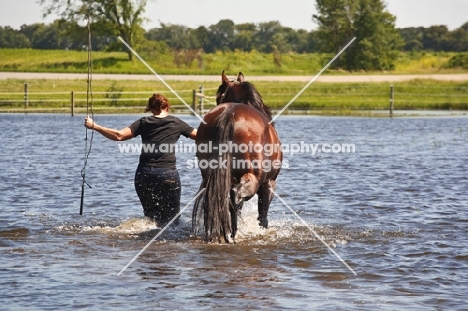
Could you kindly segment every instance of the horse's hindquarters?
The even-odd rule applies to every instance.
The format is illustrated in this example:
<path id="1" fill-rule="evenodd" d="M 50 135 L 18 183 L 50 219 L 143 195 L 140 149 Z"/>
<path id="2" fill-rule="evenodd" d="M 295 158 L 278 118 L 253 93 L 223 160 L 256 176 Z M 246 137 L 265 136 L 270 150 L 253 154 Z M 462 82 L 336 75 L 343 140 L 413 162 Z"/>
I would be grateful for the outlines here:
<path id="1" fill-rule="evenodd" d="M 193 217 L 196 218 L 198 209 L 203 208 L 205 231 L 205 237 L 210 240 L 222 237 L 227 241 L 229 231 L 234 237 L 237 226 L 237 211 L 242 207 L 242 202 L 249 199 L 258 192 L 259 188 L 264 189 L 263 185 L 268 184 L 271 179 L 275 179 L 278 174 L 281 164 L 281 152 L 278 138 L 276 132 L 263 115 L 255 109 L 245 104 L 228 103 L 215 106 L 204 118 L 206 123 L 199 126 L 196 140 L 198 164 L 203 178 L 201 188 L 207 188 L 202 198 L 195 203 Z M 228 224 L 227 218 L 231 219 Z"/>

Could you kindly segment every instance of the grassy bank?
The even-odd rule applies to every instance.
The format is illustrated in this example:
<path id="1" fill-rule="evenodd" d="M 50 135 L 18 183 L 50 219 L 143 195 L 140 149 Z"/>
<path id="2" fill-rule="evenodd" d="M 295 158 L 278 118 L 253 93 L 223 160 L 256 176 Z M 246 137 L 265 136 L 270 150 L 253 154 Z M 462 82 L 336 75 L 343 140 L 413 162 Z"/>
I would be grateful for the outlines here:
<path id="1" fill-rule="evenodd" d="M 203 54 L 197 56 L 164 54 L 160 55 L 141 55 L 158 74 L 208 74 L 219 75 L 222 70 L 230 72 L 243 71 L 247 76 L 262 75 L 304 75 L 311 76 L 319 72 L 332 56 L 323 54 L 283 54 L 275 64 L 273 55 L 254 52 L 235 52 Z M 389 102 L 390 83 L 323 83 L 315 82 L 290 106 L 290 112 L 307 111 L 312 113 L 343 114 L 351 115 L 365 111 L 388 110 Z M 27 109 L 24 97 L 24 80 L 0 80 L 0 112 L 69 112 L 71 105 L 72 90 L 76 111 L 82 111 L 86 105 L 86 80 L 54 80 L 40 79 L 28 81 L 28 96 Z M 463 110 L 468 109 L 468 82 L 447 82 L 428 80 L 415 80 L 404 82 L 394 83 L 395 110 L 444 109 Z M 158 91 L 169 97 L 175 110 L 187 111 L 183 103 L 175 96 L 159 81 L 128 81 L 94 80 L 92 87 L 94 112 L 140 112 L 150 94 Z M 87 52 L 56 50 L 0 49 L 0 71 L 50 72 L 85 73 L 87 69 Z M 464 54 L 416 52 L 418 53 L 401 53 L 398 59 L 395 71 L 377 74 L 411 74 L 452 73 L 467 72 L 460 69 L 449 69 L 449 64 L 454 57 Z M 124 52 L 93 52 L 93 73 L 115 73 L 149 74 L 148 68 L 137 59 L 130 62 Z M 272 82 L 260 81 L 255 83 L 266 104 L 273 109 L 281 109 L 304 87 L 305 83 L 297 82 Z M 171 87 L 176 90 L 186 103 L 192 104 L 192 89 L 198 89 L 200 82 L 192 81 L 170 81 Z M 204 100 L 205 110 L 214 105 L 214 97 L 219 82 L 203 82 L 204 92 L 208 97 Z M 323 74 L 351 74 L 348 72 L 328 70 Z M 354 74 L 373 74 L 368 72 L 351 73 Z"/>
<path id="2" fill-rule="evenodd" d="M 334 56 L 325 54 L 300 54 L 290 53 L 275 57 L 271 54 L 264 54 L 253 51 L 249 52 L 237 51 L 195 55 L 183 52 L 176 54 L 146 54 L 142 52 L 142 56 L 154 70 L 160 74 L 218 74 L 223 70 L 230 72 L 244 71 L 251 75 L 311 75 L 317 73 Z M 0 49 L 0 71 L 80 73 L 87 71 L 87 51 L 46 50 L 16 49 Z M 396 63 L 396 69 L 386 74 L 437 73 L 449 73 L 466 72 L 468 69 L 457 68 L 450 65 L 453 57 L 461 54 L 442 52 L 438 53 L 416 52 L 401 52 Z M 136 58 L 132 61 L 128 60 L 126 52 L 92 52 L 94 73 L 118 73 L 149 74 L 148 69 Z M 328 70 L 323 74 L 348 74 L 350 73 L 337 70 Z M 372 74 L 372 72 L 359 72 L 356 74 Z"/>
<path id="3" fill-rule="evenodd" d="M 291 104 L 289 109 L 291 113 L 295 111 L 307 111 L 311 113 L 344 114 L 351 115 L 358 112 L 379 110 L 384 111 L 388 110 L 389 104 L 390 83 L 322 83 L 316 82 L 311 85 Z M 0 112 L 69 112 L 71 105 L 71 92 L 73 91 L 74 103 L 78 112 L 83 110 L 86 106 L 86 81 L 80 80 L 51 80 L 41 79 L 28 81 L 28 107 L 25 109 L 24 90 L 24 82 L 19 80 L 11 79 L 9 80 L 0 80 Z M 155 92 L 163 93 L 170 99 L 175 111 L 188 111 L 183 103 L 160 82 L 137 81 L 133 80 L 126 81 L 94 80 L 92 86 L 92 101 L 95 112 L 100 113 L 126 113 L 141 112 L 149 96 Z M 394 87 L 395 110 L 442 109 L 463 110 L 468 109 L 468 82 L 446 82 L 430 80 L 415 80 L 404 82 L 392 83 Z M 305 83 L 297 82 L 275 82 L 257 81 L 255 85 L 263 97 L 266 104 L 273 109 L 281 109 L 304 87 Z M 183 98 L 185 102 L 191 105 L 193 88 L 198 90 L 200 82 L 192 81 L 171 81 L 170 85 Z M 208 109 L 214 105 L 214 98 L 219 82 L 204 82 L 204 93 L 207 97 L 204 101 L 204 109 Z"/>

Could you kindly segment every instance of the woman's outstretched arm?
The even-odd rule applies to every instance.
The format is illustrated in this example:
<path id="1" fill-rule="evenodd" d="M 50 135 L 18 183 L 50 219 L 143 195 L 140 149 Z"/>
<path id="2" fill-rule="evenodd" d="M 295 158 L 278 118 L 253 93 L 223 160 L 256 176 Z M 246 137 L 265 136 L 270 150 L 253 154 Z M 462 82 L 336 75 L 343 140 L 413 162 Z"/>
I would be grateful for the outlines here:
<path id="1" fill-rule="evenodd" d="M 129 127 L 126 127 L 120 130 L 113 129 L 104 127 L 99 125 L 92 119 L 87 116 L 85 119 L 85 127 L 89 129 L 92 129 L 98 132 L 107 138 L 116 141 L 122 141 L 130 139 L 134 137 L 132 132 Z"/>

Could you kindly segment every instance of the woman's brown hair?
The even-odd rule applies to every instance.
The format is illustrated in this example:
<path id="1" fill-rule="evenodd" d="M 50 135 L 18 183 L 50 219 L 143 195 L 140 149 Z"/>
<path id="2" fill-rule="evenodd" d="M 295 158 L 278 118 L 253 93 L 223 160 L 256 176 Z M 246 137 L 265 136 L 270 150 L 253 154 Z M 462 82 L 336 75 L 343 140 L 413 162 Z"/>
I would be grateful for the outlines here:
<path id="1" fill-rule="evenodd" d="M 167 98 L 160 94 L 154 94 L 149 98 L 147 106 L 145 110 L 145 112 L 147 112 L 153 110 L 158 113 L 167 108 L 171 108 L 169 102 Z"/>

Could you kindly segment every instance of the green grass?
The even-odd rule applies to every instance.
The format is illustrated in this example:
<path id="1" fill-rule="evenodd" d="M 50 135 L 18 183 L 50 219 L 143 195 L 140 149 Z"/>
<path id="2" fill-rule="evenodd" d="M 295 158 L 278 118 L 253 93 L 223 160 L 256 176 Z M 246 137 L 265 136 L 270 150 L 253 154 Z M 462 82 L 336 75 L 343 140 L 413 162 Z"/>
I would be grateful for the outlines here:
<path id="1" fill-rule="evenodd" d="M 178 67 L 174 64 L 175 54 L 161 54 L 141 55 L 158 74 L 208 74 L 219 75 L 222 70 L 230 72 L 243 71 L 247 76 L 264 75 L 314 75 L 330 60 L 331 55 L 317 54 L 283 54 L 280 60 L 281 66 L 276 65 L 271 54 L 238 51 L 222 53 L 205 54 L 200 57 L 192 57 L 193 61 L 183 63 L 191 55 L 176 55 L 181 61 Z M 329 114 L 351 114 L 374 110 L 387 110 L 389 106 L 389 93 L 390 83 L 323 83 L 315 82 L 290 106 L 290 110 L 325 112 Z M 392 83 L 395 87 L 395 109 L 468 109 L 468 82 L 447 82 L 428 80 L 414 80 L 406 82 Z M 93 106 L 97 112 L 140 112 L 148 97 L 155 92 L 160 92 L 169 97 L 174 108 L 178 106 L 184 107 L 182 102 L 176 97 L 159 81 L 128 81 L 94 80 L 92 85 L 93 97 Z M 56 50 L 0 49 L 0 71 L 87 73 L 87 52 Z M 72 91 L 74 92 L 75 102 L 78 111 L 86 106 L 86 94 L 87 84 L 85 80 L 59 80 L 37 79 L 28 81 L 29 99 L 28 111 L 69 111 Z M 465 64 L 466 55 L 462 53 L 437 53 L 416 52 L 400 54 L 395 71 L 377 74 L 444 73 L 467 72 L 467 70 L 452 68 L 455 63 Z M 117 73 L 148 74 L 148 68 L 139 60 L 128 61 L 126 52 L 93 52 L 93 73 Z M 261 81 L 254 83 L 264 98 L 266 104 L 273 109 L 279 109 L 285 105 L 304 87 L 305 83 L 295 82 L 272 82 Z M 0 111 L 24 111 L 24 81 L 12 79 L 0 81 Z M 171 81 L 171 86 L 188 104 L 192 104 L 192 90 L 198 88 L 200 82 L 192 81 Z M 214 82 L 205 82 L 204 87 L 208 96 L 213 96 L 220 83 Z M 350 74 L 349 72 L 327 70 L 324 74 Z M 206 99 L 205 106 L 213 105 L 214 99 Z M 352 74 L 372 74 L 367 71 Z"/>
<path id="2" fill-rule="evenodd" d="M 289 107 L 290 111 L 300 111 L 325 112 L 329 114 L 351 114 L 364 111 L 380 110 L 384 111 L 389 109 L 389 101 L 390 83 L 324 83 L 316 82 L 309 86 Z M 93 97 L 92 102 L 95 112 L 141 112 L 146 103 L 148 97 L 155 92 L 164 93 L 170 100 L 175 110 L 187 111 L 183 103 L 160 82 L 156 81 L 128 81 L 94 80 L 92 85 Z M 431 80 L 414 80 L 406 82 L 393 83 L 394 87 L 395 110 L 427 109 L 446 109 L 463 110 L 468 109 L 468 82 L 447 82 Z M 40 79 L 28 81 L 29 95 L 29 103 L 27 111 L 35 111 L 39 109 L 47 111 L 69 112 L 71 104 L 71 92 L 74 91 L 75 105 L 78 111 L 82 111 L 86 106 L 86 93 L 87 83 L 83 80 L 52 80 Z M 296 82 L 275 82 L 257 81 L 255 85 L 269 107 L 277 110 L 283 107 L 303 88 L 306 83 Z M 24 86 L 23 81 L 12 79 L 0 81 L 0 111 L 7 112 L 24 112 Z M 200 82 L 194 81 L 170 81 L 171 86 L 188 104 L 192 105 L 192 90 L 198 88 Z M 219 83 L 206 81 L 203 85 L 207 96 L 214 96 Z M 214 99 L 205 99 L 205 110 L 214 105 Z"/>
<path id="3" fill-rule="evenodd" d="M 312 75 L 316 73 L 331 59 L 333 55 L 323 54 L 303 54 L 289 53 L 281 55 L 279 63 L 275 63 L 273 54 L 263 54 L 255 51 L 249 52 L 236 51 L 232 52 L 217 52 L 212 54 L 192 55 L 190 53 L 168 54 L 146 53 L 142 51 L 142 56 L 154 70 L 160 74 L 219 74 L 222 70 L 233 71 L 248 71 L 249 75 Z M 88 53 L 84 51 L 13 49 L 0 49 L 0 71 L 43 72 L 58 72 L 83 73 L 87 71 L 87 61 Z M 386 74 L 433 73 L 444 72 L 448 73 L 459 72 L 466 72 L 466 69 L 453 67 L 454 62 L 449 60 L 462 53 L 455 53 L 401 52 L 396 63 L 396 69 Z M 123 52 L 92 52 L 93 73 L 121 73 L 148 74 L 148 69 L 135 57 L 133 61 L 128 60 L 127 54 Z M 328 69 L 324 74 L 349 74 L 349 72 Z M 367 74 L 376 72 L 353 72 L 353 74 Z M 176 57 L 180 60 L 178 66 L 175 61 Z"/>
<path id="4" fill-rule="evenodd" d="M 180 64 L 176 65 L 174 60 L 176 56 L 172 54 L 154 55 L 156 54 L 141 55 L 154 70 L 160 74 L 219 74 L 222 70 L 237 71 L 241 68 L 248 68 L 249 75 L 274 74 L 304 74 L 309 75 L 320 70 L 329 59 L 326 55 L 312 54 L 286 54 L 281 57 L 281 67 L 275 65 L 272 54 L 263 54 L 256 52 L 218 52 L 211 54 L 205 54 L 199 59 L 178 54 L 178 58 L 182 59 Z M 78 73 L 87 71 L 87 59 L 88 55 L 86 51 L 42 50 L 20 49 L 0 49 L 0 71 L 49 72 L 62 72 Z M 127 54 L 122 52 L 92 52 L 93 73 L 123 73 L 148 74 L 148 70 L 142 62 L 135 57 L 132 61 L 128 60 Z M 194 59 L 189 62 L 185 59 Z"/>

